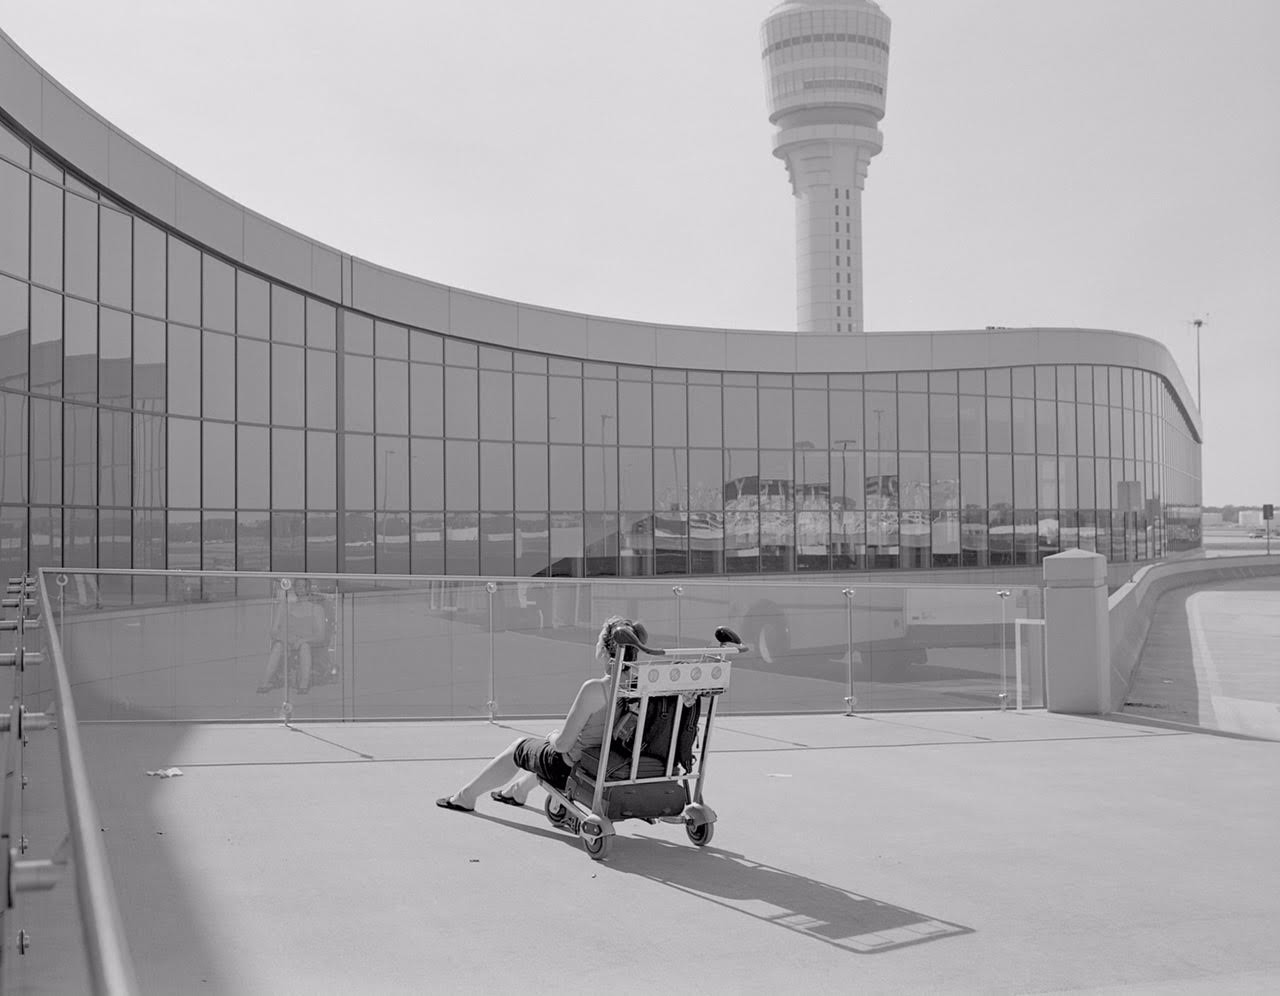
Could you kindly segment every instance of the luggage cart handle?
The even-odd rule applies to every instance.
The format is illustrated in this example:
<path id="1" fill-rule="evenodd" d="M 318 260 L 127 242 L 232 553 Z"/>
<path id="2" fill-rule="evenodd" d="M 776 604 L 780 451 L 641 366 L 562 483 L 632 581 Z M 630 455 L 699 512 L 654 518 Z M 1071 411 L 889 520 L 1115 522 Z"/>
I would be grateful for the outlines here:
<path id="1" fill-rule="evenodd" d="M 633 647 L 642 652 L 652 656 L 663 656 L 666 652 L 660 649 L 656 649 L 645 646 L 633 629 L 629 626 L 618 626 L 612 631 L 610 638 L 617 647 Z"/>
<path id="2" fill-rule="evenodd" d="M 613 631 L 611 637 L 616 646 L 633 647 L 648 655 L 656 657 L 714 653 L 746 653 L 750 648 L 743 643 L 734 631 L 726 627 L 718 627 L 714 633 L 715 640 L 719 643 L 719 647 L 697 648 L 676 648 L 660 649 L 646 646 L 630 626 L 620 626 Z"/>

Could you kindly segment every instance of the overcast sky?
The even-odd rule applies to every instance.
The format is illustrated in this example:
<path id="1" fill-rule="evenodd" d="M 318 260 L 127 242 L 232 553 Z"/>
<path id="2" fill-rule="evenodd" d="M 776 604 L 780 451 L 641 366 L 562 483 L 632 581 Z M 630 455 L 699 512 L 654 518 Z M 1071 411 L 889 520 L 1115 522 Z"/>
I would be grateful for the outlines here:
<path id="1" fill-rule="evenodd" d="M 0 0 L 0 25 L 27 53 L 91 107 L 174 164 L 253 209 L 346 252 L 443 283 L 534 304 L 653 322 L 770 329 L 795 328 L 793 208 L 784 166 L 772 157 L 757 34 L 772 0 L 487 0 L 483 2 L 275 0 Z M 893 24 L 883 152 L 872 161 L 864 199 L 865 317 L 868 330 L 964 329 L 989 325 L 1098 327 L 1136 332 L 1167 344 L 1196 393 L 1194 317 L 1208 315 L 1202 334 L 1205 503 L 1280 501 L 1280 63 L 1278 0 L 969 0 L 883 0 Z"/>

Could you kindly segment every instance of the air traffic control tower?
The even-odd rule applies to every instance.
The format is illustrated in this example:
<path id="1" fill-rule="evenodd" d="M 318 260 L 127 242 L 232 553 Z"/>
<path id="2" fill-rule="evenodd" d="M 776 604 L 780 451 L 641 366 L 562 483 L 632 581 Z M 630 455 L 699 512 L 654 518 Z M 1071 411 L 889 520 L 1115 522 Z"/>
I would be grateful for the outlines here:
<path id="1" fill-rule="evenodd" d="M 771 123 L 777 127 L 773 153 L 785 162 L 796 200 L 797 326 L 801 333 L 863 333 L 861 195 L 871 157 L 881 151 L 883 138 L 877 124 L 884 115 L 891 21 L 872 0 L 790 0 L 774 9 L 762 26 L 762 50 Z"/>

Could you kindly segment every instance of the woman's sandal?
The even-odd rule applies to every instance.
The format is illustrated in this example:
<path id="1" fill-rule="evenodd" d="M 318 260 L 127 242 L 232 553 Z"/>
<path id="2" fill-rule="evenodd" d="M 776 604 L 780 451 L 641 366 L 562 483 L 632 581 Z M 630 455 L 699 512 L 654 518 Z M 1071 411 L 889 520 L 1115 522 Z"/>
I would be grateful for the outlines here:
<path id="1" fill-rule="evenodd" d="M 436 800 L 436 805 L 442 808 L 460 812 L 471 813 L 475 810 L 460 805 L 452 801 L 451 797 L 443 797 Z"/>
<path id="2" fill-rule="evenodd" d="M 523 808 L 524 804 L 513 797 L 505 794 L 498 790 L 490 792 L 490 797 L 496 802 L 511 806 Z"/>

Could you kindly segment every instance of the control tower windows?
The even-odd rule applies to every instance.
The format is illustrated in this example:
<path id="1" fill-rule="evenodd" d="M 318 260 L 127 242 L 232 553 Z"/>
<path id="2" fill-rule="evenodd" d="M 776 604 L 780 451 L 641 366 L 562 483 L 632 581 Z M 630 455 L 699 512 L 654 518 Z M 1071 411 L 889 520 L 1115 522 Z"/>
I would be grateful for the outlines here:
<path id="1" fill-rule="evenodd" d="M 818 35 L 812 34 L 804 34 L 783 38 L 767 46 L 761 56 L 767 57 L 775 52 L 795 46 L 823 41 L 843 42 L 864 45 L 888 53 L 889 45 L 880 39 L 860 34 L 853 34 L 842 32 L 836 32 L 829 34 Z"/>

